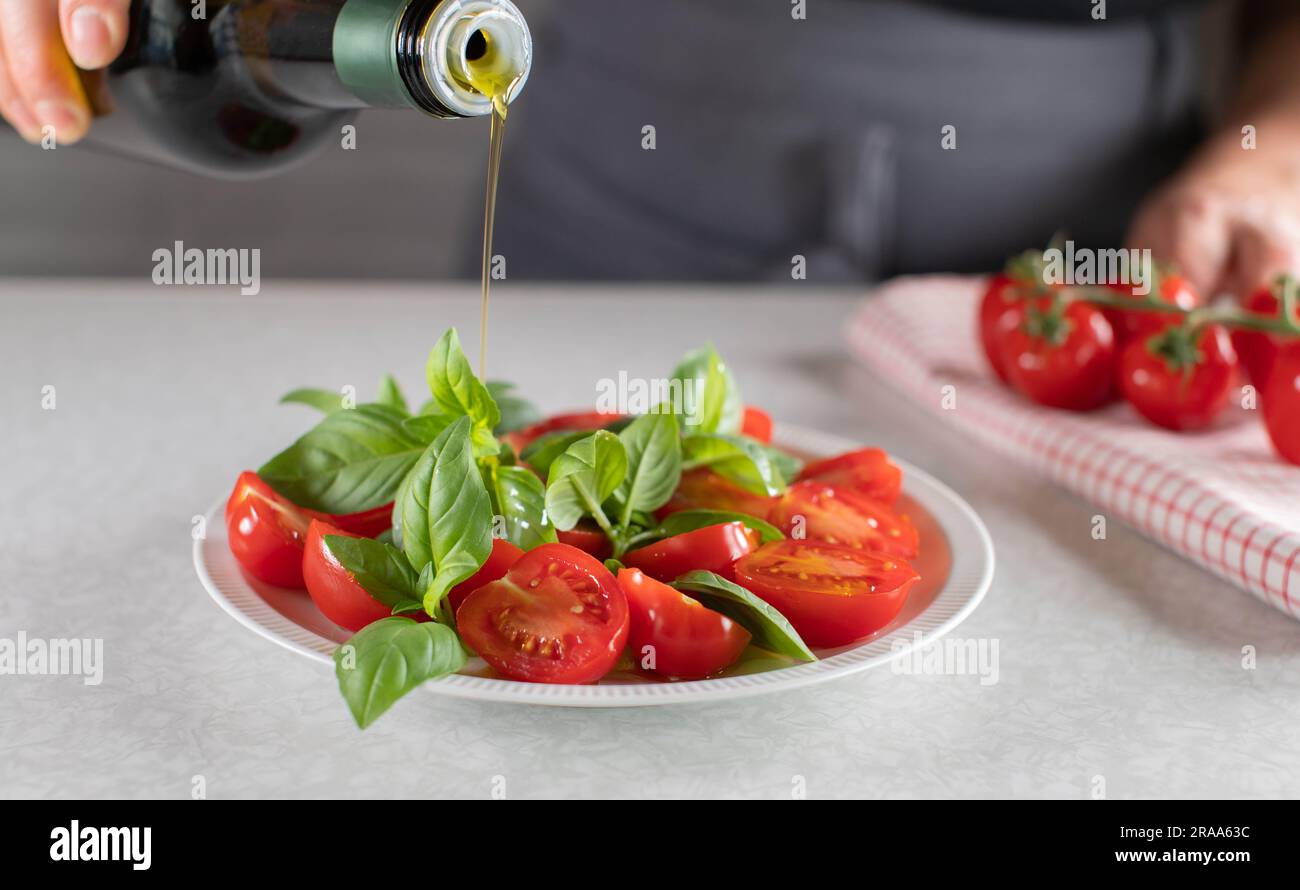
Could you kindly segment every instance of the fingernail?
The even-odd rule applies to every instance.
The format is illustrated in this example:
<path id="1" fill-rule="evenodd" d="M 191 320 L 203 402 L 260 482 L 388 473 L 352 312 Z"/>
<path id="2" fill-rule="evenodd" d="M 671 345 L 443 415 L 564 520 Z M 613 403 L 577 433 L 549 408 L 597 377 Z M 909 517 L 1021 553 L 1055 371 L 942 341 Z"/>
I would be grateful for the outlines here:
<path id="1" fill-rule="evenodd" d="M 78 44 L 78 49 L 85 52 L 101 52 L 108 43 L 111 37 L 106 19 L 94 7 L 82 6 L 73 12 L 70 19 L 71 36 L 74 43 Z"/>
<path id="2" fill-rule="evenodd" d="M 87 118 L 85 110 L 79 105 L 70 101 L 44 100 L 36 103 L 33 110 L 41 126 L 52 126 L 60 139 L 75 139 L 85 129 Z"/>

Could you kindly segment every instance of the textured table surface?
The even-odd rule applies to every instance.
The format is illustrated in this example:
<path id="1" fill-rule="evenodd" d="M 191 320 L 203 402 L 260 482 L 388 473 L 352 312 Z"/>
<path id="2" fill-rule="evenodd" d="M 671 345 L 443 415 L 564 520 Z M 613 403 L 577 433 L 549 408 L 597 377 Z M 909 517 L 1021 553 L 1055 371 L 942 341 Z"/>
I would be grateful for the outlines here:
<path id="1" fill-rule="evenodd" d="M 257 464 L 311 423 L 307 408 L 276 406 L 278 395 L 298 385 L 356 386 L 364 398 L 384 371 L 394 371 L 410 393 L 420 392 L 423 354 L 443 328 L 454 323 L 474 341 L 478 306 L 472 288 L 268 284 L 259 296 L 97 281 L 37 283 L 0 279 L 0 491 L 0 638 L 100 638 L 104 647 L 104 682 L 88 687 L 77 676 L 0 676 L 0 797 L 188 797 L 199 775 L 209 797 L 486 797 L 503 786 L 507 797 L 790 797 L 804 787 L 808 797 L 1172 797 L 1300 795 L 1300 625 L 1114 523 L 1094 541 L 1092 507 L 997 461 L 872 380 L 848 360 L 841 335 L 854 295 L 796 287 L 784 290 L 504 287 L 495 306 L 489 374 L 516 381 L 546 410 L 588 404 L 598 378 L 617 374 L 662 376 L 684 350 L 711 338 L 734 367 L 748 395 L 781 419 L 880 444 L 933 473 L 967 498 L 988 524 L 999 554 L 993 590 L 956 636 L 999 643 L 998 683 L 984 686 L 972 675 L 910 676 L 879 668 L 846 680 L 732 703 L 605 711 L 489 705 L 413 693 L 363 735 L 353 726 L 327 668 L 259 639 L 220 611 L 199 585 L 190 562 L 190 520 L 227 492 L 237 471 Z M 55 387 L 54 411 L 41 404 L 47 386 Z"/>

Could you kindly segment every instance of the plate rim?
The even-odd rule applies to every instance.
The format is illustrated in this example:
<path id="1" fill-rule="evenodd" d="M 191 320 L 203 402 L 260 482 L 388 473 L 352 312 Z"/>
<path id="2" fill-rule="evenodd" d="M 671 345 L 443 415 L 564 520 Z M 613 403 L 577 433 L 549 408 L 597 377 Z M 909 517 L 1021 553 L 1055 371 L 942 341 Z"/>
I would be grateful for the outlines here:
<path id="1" fill-rule="evenodd" d="M 750 674 L 666 683 L 633 683 L 576 685 L 532 683 L 459 674 L 422 684 L 424 689 L 450 697 L 503 703 L 581 707 L 631 707 L 734 699 L 794 689 L 854 674 L 894 661 L 945 636 L 974 612 L 990 589 L 996 565 L 995 547 L 988 529 L 968 502 L 938 478 L 891 453 L 890 458 L 904 471 L 903 491 L 935 514 L 935 501 L 965 522 L 973 548 L 960 552 L 952 544 L 954 533 L 948 522 L 939 522 L 950 542 L 952 559 L 948 580 L 931 603 L 905 624 L 855 647 L 813 662 Z M 277 611 L 239 578 L 271 623 L 288 627 L 269 626 L 228 597 L 213 576 L 204 553 L 211 536 L 194 537 L 191 554 L 197 575 L 208 596 L 241 625 L 273 643 L 327 665 L 334 663 L 330 655 L 309 644 L 314 640 L 336 645 Z M 866 447 L 848 437 L 797 425 L 777 423 L 774 438 L 815 453 L 832 453 Z M 941 604 L 954 606 L 950 613 L 922 631 L 918 641 L 915 626 Z M 958 566 L 972 560 L 973 577 L 961 579 L 968 591 L 953 590 Z M 205 514 L 209 529 L 223 511 L 226 498 L 219 499 Z M 919 481 L 920 494 L 909 487 Z"/>

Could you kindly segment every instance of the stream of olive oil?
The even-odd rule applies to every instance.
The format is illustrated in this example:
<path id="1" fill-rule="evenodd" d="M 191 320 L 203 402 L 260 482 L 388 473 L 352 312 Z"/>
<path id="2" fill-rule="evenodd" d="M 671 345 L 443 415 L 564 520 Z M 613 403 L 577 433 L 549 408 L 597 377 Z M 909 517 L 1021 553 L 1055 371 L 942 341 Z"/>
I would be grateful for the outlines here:
<path id="1" fill-rule="evenodd" d="M 490 36 L 480 30 L 482 37 L 481 52 L 467 64 L 471 86 L 491 100 L 492 106 L 486 184 L 481 280 L 479 358 L 479 378 L 486 381 L 486 366 L 490 287 L 492 268 L 492 244 L 502 149 L 509 103 L 519 79 L 518 74 L 503 68 L 501 55 L 492 45 Z"/>

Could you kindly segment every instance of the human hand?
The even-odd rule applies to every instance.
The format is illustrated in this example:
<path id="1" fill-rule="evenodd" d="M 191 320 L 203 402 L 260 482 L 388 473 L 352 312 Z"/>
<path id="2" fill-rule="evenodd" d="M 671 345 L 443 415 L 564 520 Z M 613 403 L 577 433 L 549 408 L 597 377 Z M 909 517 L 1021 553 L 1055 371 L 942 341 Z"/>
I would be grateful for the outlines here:
<path id="1" fill-rule="evenodd" d="M 1207 299 L 1226 292 L 1242 298 L 1280 273 L 1300 271 L 1300 157 L 1292 150 L 1300 136 L 1300 123 L 1279 122 L 1258 127 L 1256 148 L 1244 148 L 1244 137 L 1231 129 L 1211 142 L 1174 178 L 1145 199 L 1135 216 L 1126 242 L 1131 246 L 1151 249 L 1156 260 L 1172 263 Z"/>
<path id="2" fill-rule="evenodd" d="M 91 120 L 90 108 L 75 68 L 100 69 L 113 61 L 122 50 L 127 39 L 129 0 L 3 0 L 0 4 L 0 113 L 28 142 L 40 142 L 45 127 L 51 127 L 59 143 L 76 142 L 86 134 Z"/>

